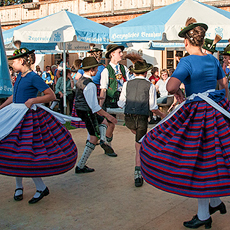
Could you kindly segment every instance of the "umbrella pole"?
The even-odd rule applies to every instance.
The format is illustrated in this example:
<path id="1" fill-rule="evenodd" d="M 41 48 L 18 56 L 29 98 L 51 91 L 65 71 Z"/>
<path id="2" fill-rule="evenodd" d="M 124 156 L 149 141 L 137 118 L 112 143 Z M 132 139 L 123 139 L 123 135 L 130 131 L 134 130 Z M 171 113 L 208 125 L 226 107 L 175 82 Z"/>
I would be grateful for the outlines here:
<path id="1" fill-rule="evenodd" d="M 66 45 L 64 41 L 63 43 L 63 89 L 64 87 L 63 92 L 64 92 L 63 95 L 63 102 L 64 110 L 64 114 L 67 114 L 67 110 L 66 95 L 66 58 L 65 45 Z"/>

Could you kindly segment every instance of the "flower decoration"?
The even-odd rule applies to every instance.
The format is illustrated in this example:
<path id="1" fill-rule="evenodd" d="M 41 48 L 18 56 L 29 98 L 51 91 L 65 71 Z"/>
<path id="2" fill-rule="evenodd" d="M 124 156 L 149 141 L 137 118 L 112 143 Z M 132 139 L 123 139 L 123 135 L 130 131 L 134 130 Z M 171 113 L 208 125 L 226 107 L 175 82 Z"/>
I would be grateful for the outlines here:
<path id="1" fill-rule="evenodd" d="M 27 52 L 23 47 L 21 50 L 21 53 L 23 53 Z"/>
<path id="2" fill-rule="evenodd" d="M 19 48 L 21 49 L 16 49 L 13 54 L 13 56 L 17 56 L 16 55 L 25 53 L 29 51 L 28 49 L 24 48 Z"/>

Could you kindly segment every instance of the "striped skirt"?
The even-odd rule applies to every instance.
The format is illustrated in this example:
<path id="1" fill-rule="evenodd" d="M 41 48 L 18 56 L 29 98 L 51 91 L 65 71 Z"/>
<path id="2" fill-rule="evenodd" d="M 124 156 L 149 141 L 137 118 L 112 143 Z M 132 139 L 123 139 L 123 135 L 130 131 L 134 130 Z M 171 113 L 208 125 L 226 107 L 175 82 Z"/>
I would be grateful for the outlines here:
<path id="1" fill-rule="evenodd" d="M 0 173 L 6 175 L 24 177 L 40 177 L 56 175 L 66 172 L 75 166 L 77 158 L 77 148 L 68 130 L 51 114 L 38 107 L 36 111 L 31 109 L 29 109 L 22 120 L 7 137 L 0 141 Z"/>
<path id="2" fill-rule="evenodd" d="M 230 121 L 222 114 L 204 101 L 188 103 L 179 109 L 171 118 L 148 133 L 143 140 L 141 146 L 140 153 L 142 170 L 142 174 L 145 180 L 150 184 L 162 190 L 172 193 L 188 197 L 203 198 L 226 196 L 230 195 Z M 225 109 L 230 112 L 229 102 L 225 99 L 217 103 Z"/>

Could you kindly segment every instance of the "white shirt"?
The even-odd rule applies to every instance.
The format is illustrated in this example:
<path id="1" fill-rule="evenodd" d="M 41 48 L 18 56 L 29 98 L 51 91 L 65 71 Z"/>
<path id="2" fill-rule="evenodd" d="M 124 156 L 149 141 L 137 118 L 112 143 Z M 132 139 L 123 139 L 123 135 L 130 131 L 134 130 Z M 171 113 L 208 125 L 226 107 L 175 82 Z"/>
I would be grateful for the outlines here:
<path id="1" fill-rule="evenodd" d="M 98 102 L 97 95 L 97 90 L 96 86 L 93 82 L 89 82 L 86 86 L 83 91 L 83 94 L 88 105 L 92 111 L 92 113 L 99 112 L 97 111 L 101 110 L 101 108 Z M 91 76 L 84 74 L 83 76 L 87 78 L 91 78 L 89 79 L 93 80 Z"/>
<path id="2" fill-rule="evenodd" d="M 109 81 L 109 73 L 107 68 L 106 68 L 102 71 L 101 76 L 100 85 L 100 89 L 108 89 Z M 126 77 L 127 81 L 131 79 L 128 78 L 130 78 L 129 71 L 127 67 L 125 66 L 124 66 L 126 74 Z M 116 74 L 116 65 L 110 62 L 109 64 L 114 70 Z M 118 64 L 118 68 L 119 74 L 121 74 L 120 65 L 121 64 Z M 121 87 L 118 88 L 118 91 L 121 91 L 123 86 L 123 82 L 121 86 Z"/>
<path id="3" fill-rule="evenodd" d="M 157 100 L 156 89 L 154 85 L 152 83 L 149 90 L 149 110 L 154 110 L 158 109 Z M 126 94 L 127 82 L 125 82 L 123 86 L 119 100 L 117 103 L 119 107 L 124 108 L 126 103 Z M 135 79 L 145 79 L 146 81 L 151 82 L 148 80 L 143 76 L 136 76 L 136 78 Z M 132 80 L 129 81 L 131 81 L 134 80 L 133 78 Z"/>
<path id="4" fill-rule="evenodd" d="M 159 86 L 159 89 L 160 97 L 168 96 L 168 91 L 166 90 L 166 86 L 168 81 L 170 77 L 168 77 L 165 82 L 161 79 L 155 84 Z"/>

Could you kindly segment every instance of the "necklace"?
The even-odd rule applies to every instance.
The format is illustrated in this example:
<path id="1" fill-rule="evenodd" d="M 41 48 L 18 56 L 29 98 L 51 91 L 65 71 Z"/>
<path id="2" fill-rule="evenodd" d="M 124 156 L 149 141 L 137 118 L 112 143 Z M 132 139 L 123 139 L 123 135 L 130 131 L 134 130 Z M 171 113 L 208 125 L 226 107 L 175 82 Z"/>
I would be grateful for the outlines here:
<path id="1" fill-rule="evenodd" d="M 29 69 L 28 70 L 22 73 L 21 76 L 23 75 L 23 76 L 28 72 L 33 70 Z"/>

